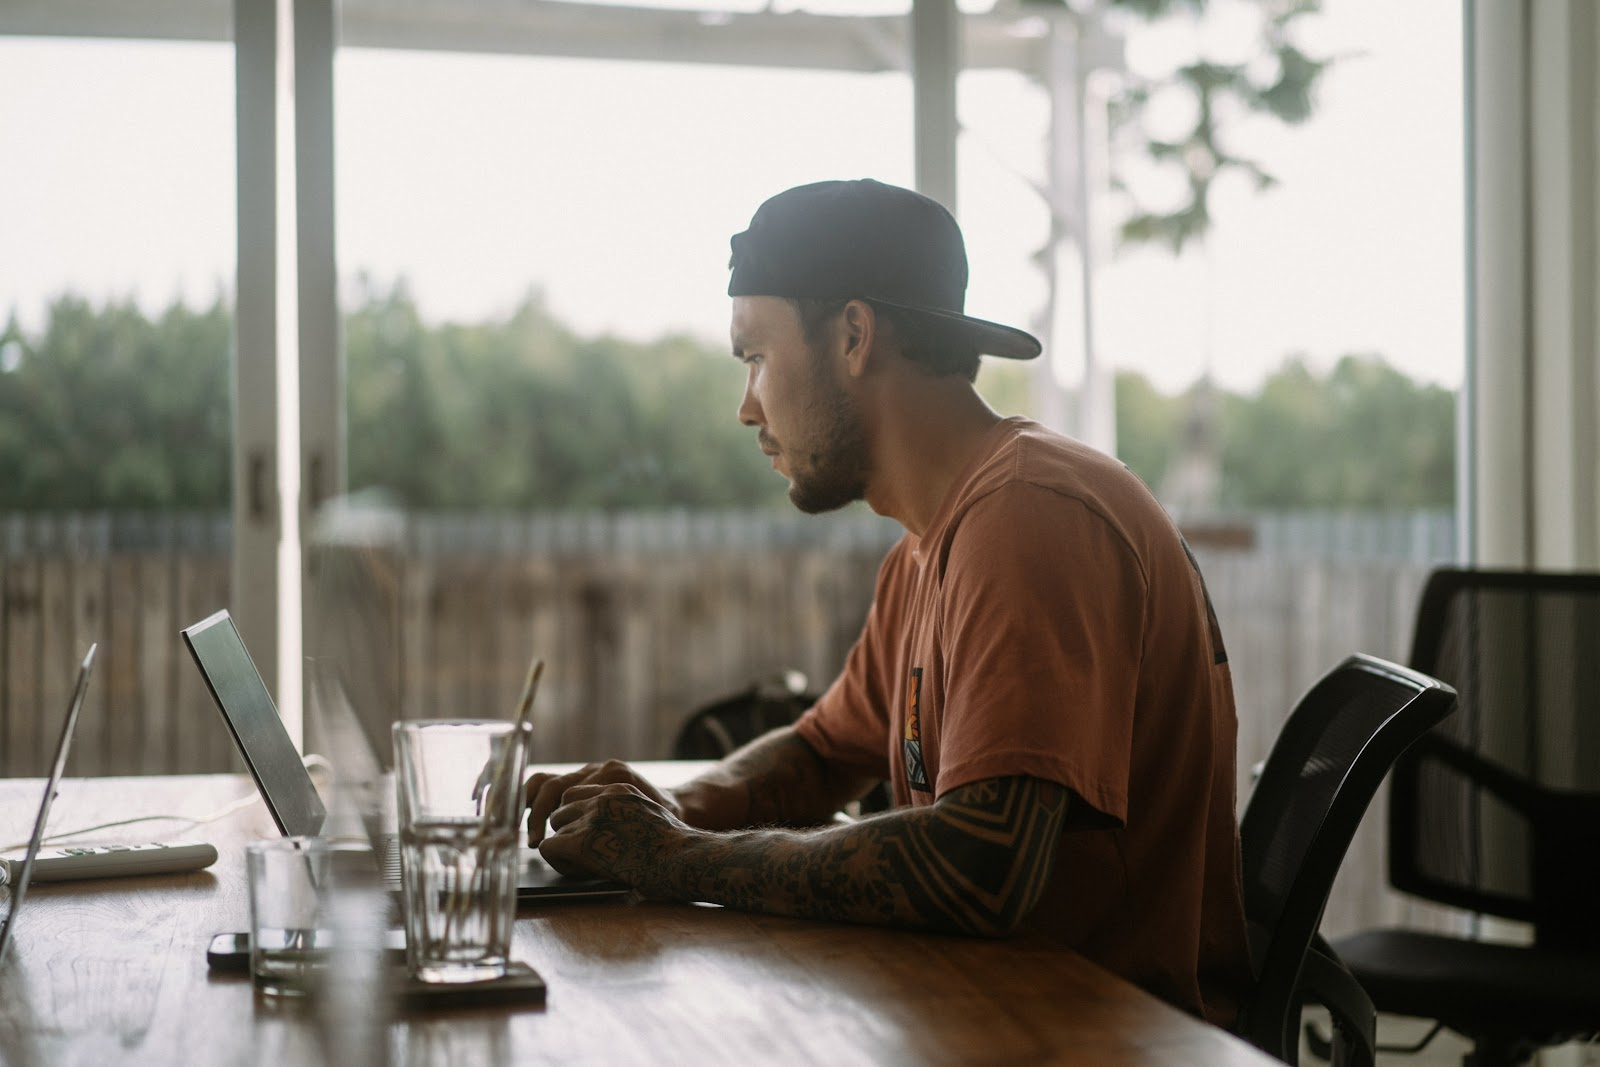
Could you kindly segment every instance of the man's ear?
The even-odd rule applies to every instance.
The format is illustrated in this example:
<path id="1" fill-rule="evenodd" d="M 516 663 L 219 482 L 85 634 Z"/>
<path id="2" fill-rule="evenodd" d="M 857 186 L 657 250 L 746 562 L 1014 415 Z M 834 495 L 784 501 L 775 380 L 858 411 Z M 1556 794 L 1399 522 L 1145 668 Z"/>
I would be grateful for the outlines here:
<path id="1" fill-rule="evenodd" d="M 864 375 L 871 361 L 875 343 L 879 337 L 876 310 L 863 300 L 850 300 L 843 309 L 841 319 L 845 348 L 844 355 L 847 373 L 854 377 L 860 377 Z"/>

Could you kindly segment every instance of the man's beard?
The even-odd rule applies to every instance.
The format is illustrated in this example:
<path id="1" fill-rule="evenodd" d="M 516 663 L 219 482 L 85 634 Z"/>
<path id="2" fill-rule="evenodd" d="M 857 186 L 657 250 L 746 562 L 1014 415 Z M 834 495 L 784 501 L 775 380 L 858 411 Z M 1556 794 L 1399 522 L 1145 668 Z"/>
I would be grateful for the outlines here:
<path id="1" fill-rule="evenodd" d="M 867 487 L 869 450 L 866 431 L 858 408 L 850 396 L 829 374 L 825 363 L 820 358 L 816 360 L 814 401 L 808 407 L 807 422 L 812 429 L 806 436 L 811 449 L 789 456 L 791 483 L 788 494 L 792 503 L 803 513 L 815 514 L 836 510 L 863 498 Z"/>

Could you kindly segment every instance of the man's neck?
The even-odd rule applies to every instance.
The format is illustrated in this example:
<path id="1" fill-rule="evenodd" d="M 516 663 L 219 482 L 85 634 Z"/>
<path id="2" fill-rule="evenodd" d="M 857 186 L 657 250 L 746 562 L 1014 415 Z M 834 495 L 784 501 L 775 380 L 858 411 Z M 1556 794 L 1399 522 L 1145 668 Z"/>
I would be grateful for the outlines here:
<path id="1" fill-rule="evenodd" d="M 921 536 L 936 515 L 957 478 L 973 458 L 989 430 L 1001 419 L 966 381 L 952 377 L 937 378 L 918 375 L 899 383 L 894 394 L 877 405 L 873 439 L 873 471 L 865 499 L 875 512 L 897 519 L 911 534 Z"/>

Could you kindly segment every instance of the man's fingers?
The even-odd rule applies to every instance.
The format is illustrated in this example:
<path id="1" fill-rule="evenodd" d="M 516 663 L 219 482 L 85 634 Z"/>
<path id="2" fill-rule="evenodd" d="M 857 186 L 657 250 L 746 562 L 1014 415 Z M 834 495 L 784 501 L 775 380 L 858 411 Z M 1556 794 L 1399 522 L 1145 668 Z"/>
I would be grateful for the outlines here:
<path id="1" fill-rule="evenodd" d="M 578 770 L 560 775 L 537 773 L 529 777 L 525 784 L 525 799 L 529 810 L 528 827 L 528 843 L 537 846 L 544 837 L 544 824 L 557 809 L 569 800 L 595 795 L 594 790 L 615 786 L 649 797 L 637 784 L 643 781 L 627 763 L 614 759 L 589 764 Z M 577 793 L 573 790 L 592 790 L 586 793 Z"/>
<path id="2" fill-rule="evenodd" d="M 558 805 L 562 789 L 557 778 L 542 775 L 528 781 L 526 788 L 526 796 L 529 813 L 527 826 L 529 845 L 537 845 L 544 834 L 545 822 L 551 810 Z"/>
<path id="3" fill-rule="evenodd" d="M 561 801 L 563 805 L 604 795 L 616 795 L 627 794 L 647 799 L 646 794 L 631 783 L 589 783 L 573 785 L 562 794 Z"/>
<path id="4" fill-rule="evenodd" d="M 593 811 L 598 798 L 612 796 L 630 796 L 645 800 L 649 799 L 635 787 L 626 783 L 582 784 L 569 787 L 562 796 L 560 805 L 549 816 L 549 824 L 553 831 L 560 832 Z"/>
<path id="5" fill-rule="evenodd" d="M 590 874 L 589 870 L 577 861 L 578 850 L 568 838 L 553 835 L 545 838 L 538 847 L 541 855 L 558 873 L 570 876 L 580 876 Z"/>
<path id="6" fill-rule="evenodd" d="M 581 801 L 564 803 L 549 815 L 549 822 L 553 834 L 558 834 L 581 818 L 587 811 L 590 806 Z"/>
<path id="7" fill-rule="evenodd" d="M 527 805 L 529 810 L 528 829 L 529 845 L 537 845 L 544 835 L 545 823 L 551 813 L 561 805 L 563 794 L 574 784 L 584 780 L 599 769 L 600 764 L 591 764 L 577 771 L 559 775 L 541 773 L 530 776 L 525 786 Z"/>

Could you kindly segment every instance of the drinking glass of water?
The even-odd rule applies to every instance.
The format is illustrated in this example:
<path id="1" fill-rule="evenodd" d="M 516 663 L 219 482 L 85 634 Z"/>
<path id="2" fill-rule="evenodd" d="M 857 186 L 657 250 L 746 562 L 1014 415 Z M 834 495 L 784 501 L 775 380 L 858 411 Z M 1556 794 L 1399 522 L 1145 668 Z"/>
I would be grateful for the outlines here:
<path id="1" fill-rule="evenodd" d="M 494 979 L 506 974 L 509 962 L 518 870 L 519 825 L 524 808 L 521 786 L 532 730 L 505 720 L 420 720 L 395 723 L 393 732 L 408 970 L 422 981 L 454 983 Z"/>
<path id="2" fill-rule="evenodd" d="M 251 972 L 255 988 L 270 996 L 305 997 L 314 990 L 318 974 L 325 970 L 329 959 L 330 937 L 323 914 L 329 891 L 330 855 L 326 841 L 318 838 L 292 836 L 252 842 L 247 846 L 247 866 L 251 916 Z"/>

